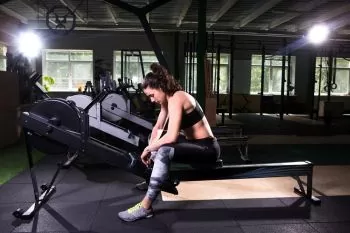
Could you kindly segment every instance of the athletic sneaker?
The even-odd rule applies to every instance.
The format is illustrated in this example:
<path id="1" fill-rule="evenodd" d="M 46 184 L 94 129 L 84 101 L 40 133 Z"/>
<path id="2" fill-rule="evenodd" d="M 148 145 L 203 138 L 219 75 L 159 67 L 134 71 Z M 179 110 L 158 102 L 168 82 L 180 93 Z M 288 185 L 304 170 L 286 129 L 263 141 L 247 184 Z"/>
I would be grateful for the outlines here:
<path id="1" fill-rule="evenodd" d="M 140 219 L 149 218 L 153 217 L 153 209 L 146 209 L 141 206 L 141 202 L 130 208 L 129 209 L 118 213 L 119 218 L 120 218 L 125 221 L 130 222 L 135 221 Z"/>

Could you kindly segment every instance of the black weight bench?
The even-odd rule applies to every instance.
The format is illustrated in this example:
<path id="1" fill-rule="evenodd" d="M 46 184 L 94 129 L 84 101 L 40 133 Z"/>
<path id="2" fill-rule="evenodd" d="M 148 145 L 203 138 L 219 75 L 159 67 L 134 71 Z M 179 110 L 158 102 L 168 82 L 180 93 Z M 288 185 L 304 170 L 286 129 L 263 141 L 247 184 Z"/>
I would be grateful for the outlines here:
<path id="1" fill-rule="evenodd" d="M 220 145 L 223 145 L 236 146 L 240 154 L 241 159 L 245 162 L 247 162 L 247 163 L 251 161 L 248 154 L 248 136 L 237 136 L 233 137 L 219 137 L 217 138 Z"/>
<path id="2" fill-rule="evenodd" d="M 225 113 L 227 112 L 227 108 L 216 108 L 216 112 L 217 114 L 221 114 L 221 125 L 224 125 L 225 121 Z"/>
<path id="3" fill-rule="evenodd" d="M 243 134 L 243 126 L 240 124 L 235 124 L 237 125 L 233 125 L 228 128 L 214 128 L 213 131 L 220 145 L 225 146 L 236 146 L 240 154 L 242 160 L 246 162 L 250 162 L 250 160 L 248 154 L 248 143 L 249 137 L 244 135 Z"/>
<path id="4" fill-rule="evenodd" d="M 245 164 L 243 165 L 223 165 L 221 159 L 218 162 L 210 167 L 204 164 L 200 164 L 194 168 L 190 165 L 185 166 L 172 166 L 171 168 L 170 175 L 172 180 L 183 181 L 219 180 L 230 179 L 264 178 L 273 177 L 292 177 L 297 180 L 298 187 L 294 187 L 294 192 L 310 201 L 314 204 L 318 204 L 322 201 L 312 195 L 313 169 L 314 164 L 309 161 L 288 162 L 280 163 Z M 299 176 L 307 176 L 306 185 L 306 191 L 301 180 Z"/>

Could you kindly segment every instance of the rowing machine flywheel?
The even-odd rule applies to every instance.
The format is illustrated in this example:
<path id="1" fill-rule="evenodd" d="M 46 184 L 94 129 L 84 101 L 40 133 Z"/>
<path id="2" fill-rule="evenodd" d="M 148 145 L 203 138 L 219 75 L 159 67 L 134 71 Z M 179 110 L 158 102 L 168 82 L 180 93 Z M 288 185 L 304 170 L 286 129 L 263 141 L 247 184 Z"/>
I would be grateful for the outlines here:
<path id="1" fill-rule="evenodd" d="M 51 124 L 58 127 L 79 133 L 81 132 L 81 126 L 80 122 L 79 109 L 72 103 L 63 99 L 58 99 L 53 98 L 49 99 L 46 99 L 37 103 L 33 105 L 29 112 L 37 115 L 41 117 L 46 121 Z M 63 154 L 67 153 L 69 148 L 65 145 L 41 135 L 34 132 L 32 132 L 29 138 L 31 145 L 38 150 L 46 154 L 52 155 L 59 154 Z"/>

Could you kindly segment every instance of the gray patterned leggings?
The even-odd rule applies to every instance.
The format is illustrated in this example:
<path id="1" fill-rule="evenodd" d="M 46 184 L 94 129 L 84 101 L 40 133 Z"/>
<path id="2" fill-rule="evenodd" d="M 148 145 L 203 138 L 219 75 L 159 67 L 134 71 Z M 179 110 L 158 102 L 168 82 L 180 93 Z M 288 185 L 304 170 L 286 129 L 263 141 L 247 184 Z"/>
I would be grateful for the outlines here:
<path id="1" fill-rule="evenodd" d="M 152 201 L 156 199 L 161 190 L 161 186 L 169 177 L 169 173 L 170 165 L 171 161 L 183 163 L 214 163 L 220 156 L 220 147 L 216 139 L 217 138 L 203 138 L 205 139 L 190 140 L 186 140 L 179 142 L 164 145 L 157 150 L 159 151 L 152 152 L 151 157 L 153 161 L 153 167 L 146 196 Z"/>

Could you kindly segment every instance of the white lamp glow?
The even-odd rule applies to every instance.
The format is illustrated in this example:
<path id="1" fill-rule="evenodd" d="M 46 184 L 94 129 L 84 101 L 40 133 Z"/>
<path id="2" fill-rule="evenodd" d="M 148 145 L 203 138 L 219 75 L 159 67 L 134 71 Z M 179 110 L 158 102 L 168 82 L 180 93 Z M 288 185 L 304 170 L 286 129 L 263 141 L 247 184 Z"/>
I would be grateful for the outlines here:
<path id="1" fill-rule="evenodd" d="M 23 32 L 25 33 L 21 33 L 17 41 L 18 45 L 19 52 L 23 54 L 26 57 L 31 58 L 36 57 L 39 53 L 42 47 L 42 44 L 40 39 L 39 36 L 32 32 Z"/>
<path id="2" fill-rule="evenodd" d="M 315 26 L 311 28 L 307 36 L 308 40 L 312 43 L 317 44 L 323 43 L 328 37 L 329 33 L 329 29 L 328 28 L 326 25 L 315 25 Z"/>

